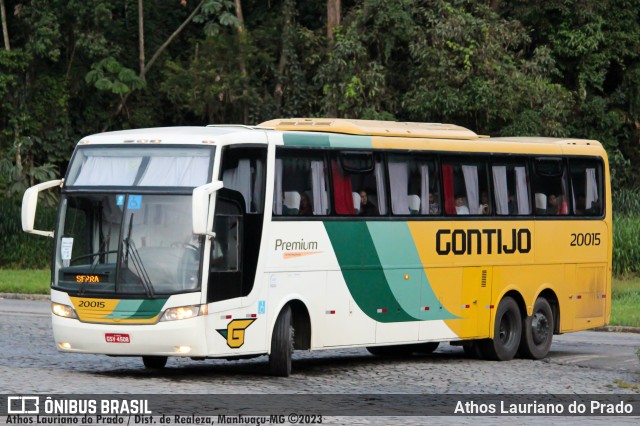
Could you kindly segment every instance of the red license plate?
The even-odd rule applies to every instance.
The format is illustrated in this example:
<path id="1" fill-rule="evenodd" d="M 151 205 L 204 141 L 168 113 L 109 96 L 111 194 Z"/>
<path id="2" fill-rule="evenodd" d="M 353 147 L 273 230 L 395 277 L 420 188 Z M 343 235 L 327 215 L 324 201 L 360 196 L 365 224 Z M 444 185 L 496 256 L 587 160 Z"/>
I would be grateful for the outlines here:
<path id="1" fill-rule="evenodd" d="M 105 333 L 105 339 L 107 343 L 130 343 L 130 337 L 128 334 L 110 333 Z"/>

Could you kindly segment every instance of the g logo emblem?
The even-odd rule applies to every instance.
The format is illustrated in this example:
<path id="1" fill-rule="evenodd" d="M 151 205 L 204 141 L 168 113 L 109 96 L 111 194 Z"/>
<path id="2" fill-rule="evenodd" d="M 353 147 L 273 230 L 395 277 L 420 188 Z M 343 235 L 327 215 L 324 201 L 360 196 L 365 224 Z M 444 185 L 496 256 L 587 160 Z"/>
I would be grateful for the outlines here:
<path id="1" fill-rule="evenodd" d="M 236 319 L 229 322 L 226 329 L 221 329 L 215 330 L 227 340 L 227 345 L 231 348 L 240 348 L 244 344 L 245 338 L 245 331 L 256 319 Z"/>

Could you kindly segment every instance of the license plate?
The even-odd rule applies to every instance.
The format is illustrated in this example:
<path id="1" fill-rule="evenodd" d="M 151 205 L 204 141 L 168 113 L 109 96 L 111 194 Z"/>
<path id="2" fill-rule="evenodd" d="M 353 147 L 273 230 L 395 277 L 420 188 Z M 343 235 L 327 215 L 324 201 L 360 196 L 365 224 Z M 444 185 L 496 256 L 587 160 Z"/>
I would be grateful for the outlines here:
<path id="1" fill-rule="evenodd" d="M 130 343 L 130 337 L 128 334 L 110 333 L 105 333 L 105 339 L 107 343 Z"/>

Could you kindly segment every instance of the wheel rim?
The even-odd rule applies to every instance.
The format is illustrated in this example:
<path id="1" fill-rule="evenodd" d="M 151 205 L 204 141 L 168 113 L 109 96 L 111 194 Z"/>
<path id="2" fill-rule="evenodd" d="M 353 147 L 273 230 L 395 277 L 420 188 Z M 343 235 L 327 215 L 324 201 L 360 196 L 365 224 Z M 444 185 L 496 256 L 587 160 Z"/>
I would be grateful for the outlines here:
<path id="1" fill-rule="evenodd" d="M 531 325 L 532 333 L 532 337 L 535 344 L 539 344 L 544 343 L 547 339 L 549 335 L 549 320 L 545 314 L 541 312 L 536 312 L 533 316 Z"/>

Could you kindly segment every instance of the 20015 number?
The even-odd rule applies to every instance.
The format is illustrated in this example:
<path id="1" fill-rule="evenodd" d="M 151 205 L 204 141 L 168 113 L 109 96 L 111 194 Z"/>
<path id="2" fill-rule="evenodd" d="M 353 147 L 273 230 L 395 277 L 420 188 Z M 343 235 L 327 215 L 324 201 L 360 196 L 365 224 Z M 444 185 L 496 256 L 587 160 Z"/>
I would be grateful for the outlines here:
<path id="1" fill-rule="evenodd" d="M 105 308 L 105 302 L 93 301 L 81 300 L 79 304 L 79 307 L 84 308 Z"/>
<path id="2" fill-rule="evenodd" d="M 572 233 L 571 236 L 572 237 L 571 246 L 598 246 L 601 242 L 600 237 L 600 233 Z"/>

